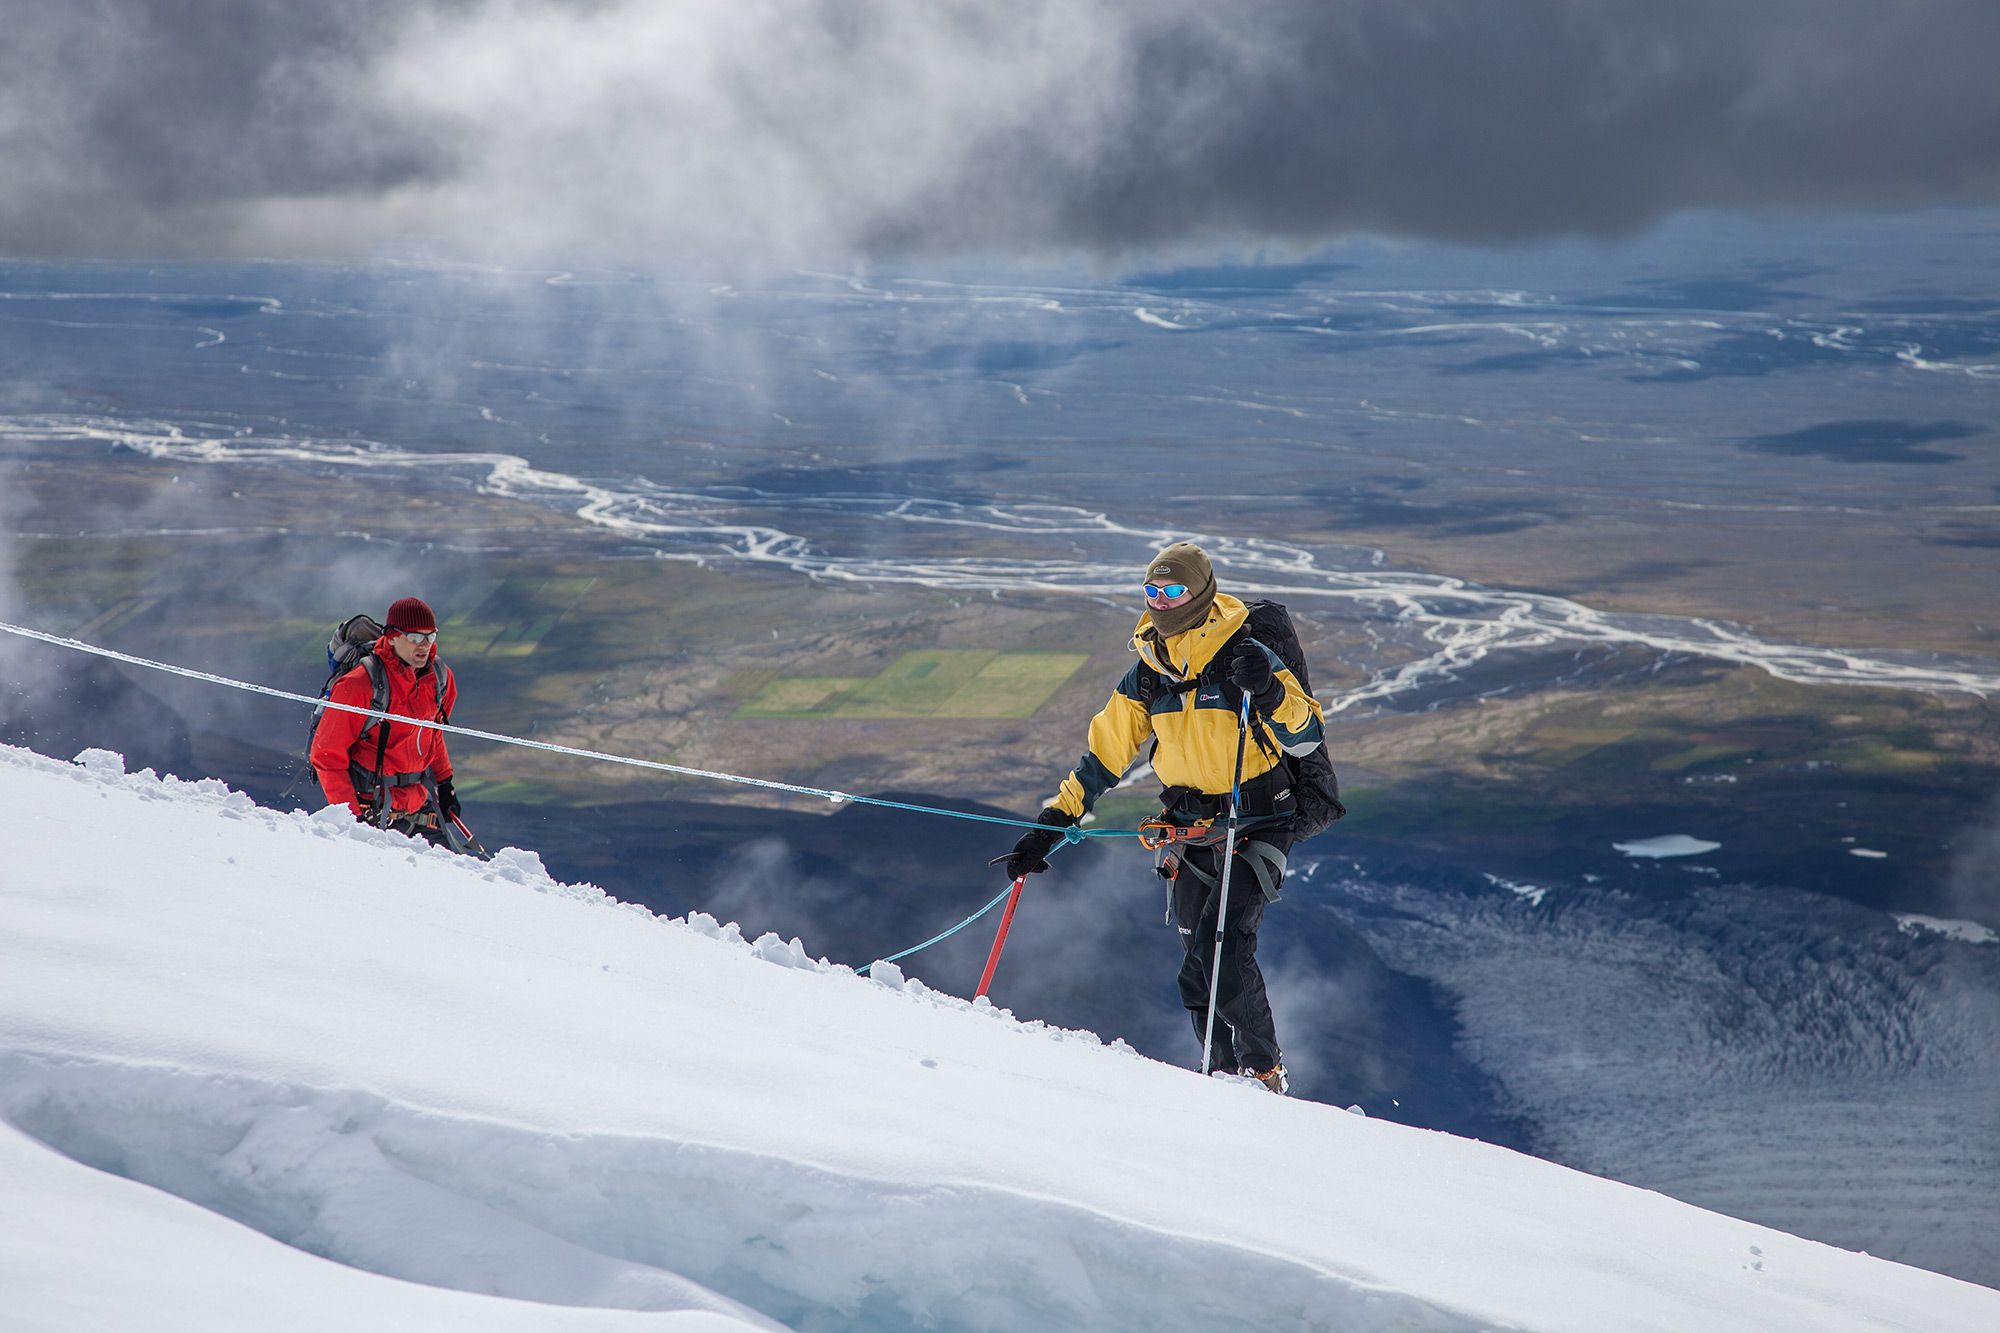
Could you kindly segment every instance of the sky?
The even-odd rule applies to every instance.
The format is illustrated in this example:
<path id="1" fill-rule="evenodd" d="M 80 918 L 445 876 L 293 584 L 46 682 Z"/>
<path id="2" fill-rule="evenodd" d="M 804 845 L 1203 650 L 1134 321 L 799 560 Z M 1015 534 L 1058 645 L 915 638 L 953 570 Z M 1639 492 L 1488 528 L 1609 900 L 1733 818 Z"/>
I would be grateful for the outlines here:
<path id="1" fill-rule="evenodd" d="M 1662 1330 L 1743 1333 L 1990 1330 L 2000 1319 L 2000 1292 L 1762 1228 L 1496 1147 L 1215 1080 L 908 982 L 891 966 L 869 979 L 701 915 L 673 922 L 547 877 L 534 854 L 511 849 L 476 864 L 331 815 L 264 810 L 215 781 L 164 781 L 97 750 L 70 763 L 0 746 L 0 809 L 42 827 L 91 828 L 94 836 L 16 844 L 0 884 L 0 1164 L 0 1278 L 10 1330 L 143 1327 L 162 1333 L 241 1327 L 606 1330 L 1180 1328 Z"/>
<path id="2" fill-rule="evenodd" d="M 0 254 L 40 257 L 351 255 L 386 249 L 469 256 L 612 256 L 649 263 L 779 264 L 968 256 L 1119 263 L 1237 250 L 1302 249 L 1351 233 L 1502 244 L 1559 234 L 1625 235 L 1686 208 L 1813 210 L 1981 202 L 2000 197 L 1999 8 L 1951 0 L 1561 1 L 1524 5 L 1468 0 L 1149 0 L 873 0 L 682 0 L 335 0 L 309 5 L 280 0 L 1 0 Z"/>

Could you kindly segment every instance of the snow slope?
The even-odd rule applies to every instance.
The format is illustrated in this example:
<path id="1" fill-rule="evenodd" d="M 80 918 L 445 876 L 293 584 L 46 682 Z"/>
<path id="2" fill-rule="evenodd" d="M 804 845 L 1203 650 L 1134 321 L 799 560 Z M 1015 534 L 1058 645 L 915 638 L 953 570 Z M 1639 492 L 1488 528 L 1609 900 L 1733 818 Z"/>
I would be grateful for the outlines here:
<path id="1" fill-rule="evenodd" d="M 1229 1085 L 904 983 L 891 967 L 873 981 L 702 919 L 673 923 L 545 876 L 533 855 L 512 850 L 481 866 L 325 815 L 271 813 L 220 786 L 124 775 L 117 757 L 89 751 L 75 766 L 0 747 L 0 1240 L 0 1327 L 11 1330 L 418 1329 L 1129 1329 L 1988 1330 L 2000 1326 L 2000 1293 L 1785 1235 L 1493 1147 Z"/>

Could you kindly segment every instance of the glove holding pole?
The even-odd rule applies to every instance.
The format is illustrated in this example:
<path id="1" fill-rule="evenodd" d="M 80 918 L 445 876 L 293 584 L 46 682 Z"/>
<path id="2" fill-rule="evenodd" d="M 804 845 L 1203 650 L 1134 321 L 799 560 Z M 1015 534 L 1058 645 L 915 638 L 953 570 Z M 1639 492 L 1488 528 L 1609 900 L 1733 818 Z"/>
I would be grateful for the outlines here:
<path id="1" fill-rule="evenodd" d="M 1029 874 L 1048 870 L 1047 856 L 1064 837 L 1064 831 L 1076 824 L 1075 819 L 1055 807 L 1049 807 L 1041 811 L 1036 821 L 1041 827 L 1029 830 L 1018 839 L 1012 851 L 992 859 L 988 865 L 1004 866 L 1009 878 L 1019 881 Z"/>
<path id="2" fill-rule="evenodd" d="M 1228 674 L 1232 684 L 1245 693 L 1261 715 L 1268 717 L 1284 702 L 1284 686 L 1276 680 L 1269 653 L 1255 641 L 1245 640 L 1232 651 L 1228 664 Z M 1240 763 L 1237 778 L 1240 785 Z"/>
<path id="3" fill-rule="evenodd" d="M 1004 865 L 1012 883 L 1011 891 L 975 993 L 975 998 L 983 997 L 991 983 L 1028 874 L 1044 872 L 1048 867 L 1047 857 L 1064 837 L 1064 832 L 1077 822 L 1055 806 L 1044 809 L 1037 818 L 1038 828 L 1029 830 L 1018 839 L 1013 850 L 991 860 L 990 865 Z"/>
<path id="4" fill-rule="evenodd" d="M 1253 692 L 1246 687 L 1242 693 L 1239 720 L 1239 732 L 1220 884 L 1201 1068 L 1204 1077 L 1211 1073 L 1213 1033 L 1227 918 L 1230 882 L 1240 815 L 1242 774 Z M 1263 664 L 1266 681 L 1272 680 L 1271 670 L 1261 651 L 1253 648 L 1257 661 Z M 1237 663 L 1246 660 L 1240 655 L 1232 658 L 1231 671 L 1234 681 Z"/>

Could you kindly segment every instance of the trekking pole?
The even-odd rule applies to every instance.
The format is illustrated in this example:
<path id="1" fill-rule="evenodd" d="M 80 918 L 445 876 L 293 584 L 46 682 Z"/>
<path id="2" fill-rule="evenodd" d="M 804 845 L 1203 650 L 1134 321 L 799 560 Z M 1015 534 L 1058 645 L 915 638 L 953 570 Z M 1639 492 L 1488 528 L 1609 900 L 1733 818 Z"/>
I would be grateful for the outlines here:
<path id="1" fill-rule="evenodd" d="M 1020 900 L 1026 879 L 1024 875 L 1013 880 L 1010 894 L 974 997 L 975 999 L 985 996 L 994 974 L 1016 909 Z"/>
<path id="2" fill-rule="evenodd" d="M 1226 835 L 1224 859 L 1220 878 L 1219 899 L 1201 1069 L 1204 1078 L 1211 1073 L 1212 1041 L 1219 990 L 1219 977 L 1225 936 L 1230 880 L 1239 821 L 1241 781 L 1251 702 L 1249 691 L 1243 690 L 1239 717 L 1239 734 Z"/>

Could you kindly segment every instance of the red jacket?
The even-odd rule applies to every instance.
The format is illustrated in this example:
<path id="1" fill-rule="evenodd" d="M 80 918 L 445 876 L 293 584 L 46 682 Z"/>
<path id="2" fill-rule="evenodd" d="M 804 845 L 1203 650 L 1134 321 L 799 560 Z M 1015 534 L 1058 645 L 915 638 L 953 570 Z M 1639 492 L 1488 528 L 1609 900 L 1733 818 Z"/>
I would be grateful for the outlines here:
<path id="1" fill-rule="evenodd" d="M 310 752 L 311 762 L 328 803 L 346 803 L 359 815 L 365 803 L 357 792 L 354 766 L 372 774 L 376 768 L 379 726 L 388 725 L 388 737 L 380 771 L 389 778 L 390 803 L 398 811 L 419 811 L 430 797 L 424 785 L 416 779 L 427 772 L 433 782 L 451 778 L 452 770 L 443 731 L 379 721 L 360 714 L 330 709 L 323 714 L 314 734 Z M 456 705 L 455 679 L 433 650 L 429 663 L 415 670 L 402 663 L 385 634 L 372 649 L 385 671 L 389 696 L 385 712 L 430 721 L 442 721 Z M 371 707 L 372 683 L 365 665 L 358 664 L 333 684 L 329 700 L 365 709 Z M 440 713 L 435 674 L 443 673 L 443 709 Z"/>

